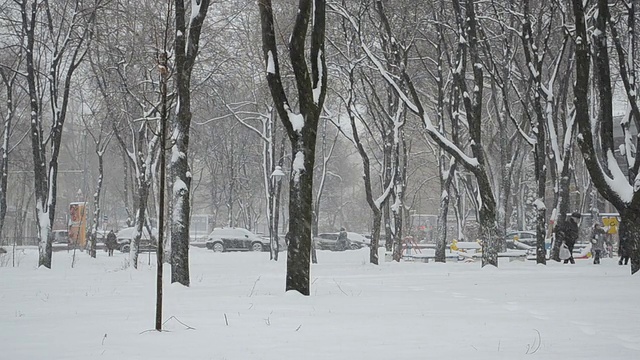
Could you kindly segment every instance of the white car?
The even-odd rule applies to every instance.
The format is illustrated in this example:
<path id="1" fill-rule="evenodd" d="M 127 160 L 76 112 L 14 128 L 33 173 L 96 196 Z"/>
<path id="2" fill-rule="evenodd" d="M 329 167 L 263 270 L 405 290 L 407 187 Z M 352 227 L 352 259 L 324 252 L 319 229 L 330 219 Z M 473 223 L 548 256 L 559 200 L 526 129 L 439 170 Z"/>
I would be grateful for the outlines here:
<path id="1" fill-rule="evenodd" d="M 219 228 L 216 228 L 210 233 L 206 242 L 206 248 L 214 251 L 214 252 L 237 251 L 270 251 L 270 245 L 269 240 L 259 236 L 244 228 L 228 227 L 223 227 Z"/>

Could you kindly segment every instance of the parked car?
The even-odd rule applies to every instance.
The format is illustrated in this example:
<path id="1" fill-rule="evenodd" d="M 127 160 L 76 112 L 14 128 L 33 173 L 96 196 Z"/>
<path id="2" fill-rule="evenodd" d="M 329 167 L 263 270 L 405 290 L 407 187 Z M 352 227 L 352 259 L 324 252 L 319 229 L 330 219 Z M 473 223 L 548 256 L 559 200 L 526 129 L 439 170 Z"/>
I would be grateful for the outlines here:
<path id="1" fill-rule="evenodd" d="M 279 244 L 279 251 L 283 251 L 287 249 L 287 245 L 284 239 L 284 237 L 280 236 L 279 235 L 277 240 Z M 263 239 L 263 243 L 265 242 L 270 244 L 270 239 L 268 234 L 262 233 L 258 232 L 260 233 L 256 233 L 256 235 Z"/>
<path id="2" fill-rule="evenodd" d="M 338 231 L 335 233 L 321 233 L 317 235 L 319 236 L 313 238 L 316 249 L 321 250 L 325 250 L 340 251 L 337 246 L 337 242 L 339 235 Z M 347 232 L 347 248 L 352 250 L 359 249 L 367 245 L 367 239 L 362 235 L 355 233 L 351 232 Z"/>
<path id="3" fill-rule="evenodd" d="M 228 227 L 222 227 L 220 228 L 216 228 L 210 233 L 206 242 L 206 248 L 214 251 L 214 252 L 237 251 L 270 251 L 270 244 L 268 238 L 261 237 L 244 228 Z"/>
<path id="4" fill-rule="evenodd" d="M 136 227 L 127 227 L 129 228 L 124 228 L 118 231 L 117 235 L 118 249 L 122 252 L 129 252 L 131 247 L 131 243 L 136 233 Z M 158 230 L 155 228 L 152 229 L 153 236 L 150 235 L 146 227 L 143 227 L 142 237 L 141 237 L 139 245 L 139 251 L 155 251 L 157 247 Z"/>
<path id="5" fill-rule="evenodd" d="M 386 241 L 386 236 L 384 233 L 380 233 L 378 246 L 381 247 L 385 247 Z M 372 235 L 370 234 L 365 234 L 364 236 L 366 240 L 366 245 L 370 247 L 371 245 Z"/>
<path id="6" fill-rule="evenodd" d="M 53 235 L 53 243 L 56 244 L 62 244 L 67 245 L 70 243 L 70 239 L 68 235 L 68 231 L 66 230 L 54 230 L 52 231 Z"/>
<path id="7" fill-rule="evenodd" d="M 52 251 L 63 251 L 72 249 L 72 244 L 70 239 L 68 235 L 68 230 L 53 230 L 52 232 L 53 234 Z"/>

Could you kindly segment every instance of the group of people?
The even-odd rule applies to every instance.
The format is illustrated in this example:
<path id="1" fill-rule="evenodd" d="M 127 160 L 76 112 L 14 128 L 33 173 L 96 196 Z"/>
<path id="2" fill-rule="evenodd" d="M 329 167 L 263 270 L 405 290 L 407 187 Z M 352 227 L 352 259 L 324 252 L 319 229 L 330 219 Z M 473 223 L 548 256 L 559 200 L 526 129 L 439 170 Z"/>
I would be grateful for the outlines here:
<path id="1" fill-rule="evenodd" d="M 574 212 L 562 225 L 556 228 L 556 239 L 561 245 L 560 251 L 561 257 L 565 264 L 569 263 L 574 264 L 573 251 L 579 236 L 579 228 L 578 224 L 582 215 L 578 212 Z M 606 248 L 606 236 L 607 232 L 603 226 L 599 223 L 595 221 L 591 233 L 591 251 L 593 255 L 593 264 L 600 264 L 601 258 Z M 619 239 L 618 255 L 620 256 L 619 265 L 627 265 L 629 261 L 631 251 L 630 244 L 626 241 L 625 230 L 621 225 L 619 232 Z M 563 252 L 566 254 L 563 257 Z"/>

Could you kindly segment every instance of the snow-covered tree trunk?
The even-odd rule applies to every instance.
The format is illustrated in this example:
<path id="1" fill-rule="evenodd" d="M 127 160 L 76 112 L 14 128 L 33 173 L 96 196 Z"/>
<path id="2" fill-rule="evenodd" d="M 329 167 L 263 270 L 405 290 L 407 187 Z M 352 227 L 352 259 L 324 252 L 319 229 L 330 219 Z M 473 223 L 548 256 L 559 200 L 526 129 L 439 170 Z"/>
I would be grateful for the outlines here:
<path id="1" fill-rule="evenodd" d="M 298 94 L 299 114 L 294 111 L 282 85 L 273 10 L 271 0 L 260 0 L 258 4 L 261 16 L 263 53 L 267 80 L 275 106 L 291 143 L 292 157 L 291 167 L 289 207 L 289 230 L 287 236 L 289 243 L 287 263 L 286 290 L 293 290 L 309 296 L 310 290 L 309 280 L 311 245 L 311 226 L 313 219 L 313 178 L 317 128 L 326 93 L 327 73 L 325 55 L 325 0 L 300 0 L 287 52 L 295 78 L 295 84 Z M 311 71 L 307 67 L 305 44 L 309 27 L 311 28 L 309 52 Z"/>
<path id="2" fill-rule="evenodd" d="M 190 286 L 189 265 L 189 238 L 191 175 L 188 162 L 189 138 L 189 133 L 191 125 L 191 75 L 198 51 L 202 26 L 209 7 L 209 0 L 191 0 L 191 11 L 188 16 L 184 0 L 175 0 L 175 70 L 177 97 L 176 115 L 172 135 L 171 159 L 170 163 L 173 183 L 172 194 L 171 242 L 171 264 L 171 283 L 177 282 L 185 286 Z"/>
<path id="3" fill-rule="evenodd" d="M 459 128 L 459 117 L 460 93 L 457 85 L 452 84 L 453 89 L 451 90 L 448 101 L 445 101 L 445 83 L 443 69 L 445 63 L 444 59 L 445 55 L 445 39 L 444 28 L 440 22 L 436 26 L 439 34 L 439 38 L 437 47 L 438 55 L 438 60 L 436 74 L 436 79 L 438 95 L 437 98 L 437 113 L 438 125 L 440 133 L 445 133 L 445 110 L 451 121 L 451 134 L 453 143 L 458 144 Z M 447 221 L 451 197 L 450 195 L 453 181 L 456 175 L 456 160 L 452 157 L 448 157 L 446 152 L 443 148 L 439 148 L 438 163 L 440 183 L 440 205 L 437 222 L 437 230 L 435 257 L 436 262 L 446 262 L 447 228 Z M 440 8 L 440 21 L 444 18 L 443 13 L 445 8 Z"/>
<path id="4" fill-rule="evenodd" d="M 548 235 L 555 240 L 554 227 L 562 225 L 565 221 L 566 215 L 570 210 L 570 199 L 569 195 L 570 175 L 572 168 L 572 151 L 574 143 L 574 136 L 576 129 L 575 112 L 567 116 L 567 101 L 574 62 L 569 58 L 561 74 L 557 100 L 555 104 L 551 104 L 547 98 L 547 110 L 551 105 L 554 112 L 547 111 L 547 116 L 550 147 L 549 155 L 550 161 L 550 174 L 553 182 L 554 196 L 553 209 L 549 220 L 550 224 L 548 231 Z M 552 245 L 550 258 L 556 261 L 560 261 L 559 255 L 560 243 L 552 240 Z M 573 53 L 573 43 L 569 42 L 567 48 L 569 53 Z M 561 140 L 559 129 L 563 129 L 564 134 Z"/>
<path id="5" fill-rule="evenodd" d="M 547 133 L 546 126 L 546 121 L 543 111 L 541 96 L 543 92 L 541 75 L 542 76 L 543 57 L 542 54 L 546 51 L 547 41 L 544 41 L 544 47 L 539 51 L 539 47 L 535 44 L 531 28 L 530 9 L 530 5 L 529 0 L 525 0 L 523 6 L 523 22 L 522 39 L 526 65 L 529 70 L 530 79 L 533 84 L 533 105 L 535 116 L 532 120 L 532 128 L 536 138 L 534 147 L 535 159 L 535 175 L 537 183 L 537 198 L 534 203 L 536 211 L 536 232 L 537 236 L 536 247 L 536 262 L 539 264 L 546 264 L 546 250 L 545 246 L 546 226 L 546 207 L 545 203 L 546 177 L 546 150 L 547 146 L 546 137 Z M 551 22 L 542 25 L 551 30 Z M 548 39 L 550 32 L 546 33 L 546 39 Z"/>
<path id="6" fill-rule="evenodd" d="M 482 265 L 498 265 L 497 256 L 499 242 L 497 238 L 498 234 L 496 220 L 496 206 L 489 178 L 482 139 L 482 122 L 483 66 L 480 58 L 479 49 L 478 26 L 475 9 L 475 1 L 467 1 L 465 8 L 464 20 L 458 0 L 454 0 L 453 4 L 456 15 L 458 30 L 460 36 L 459 45 L 459 55 L 457 61 L 458 68 L 453 71 L 454 78 L 457 82 L 463 95 L 463 103 L 466 110 L 469 126 L 469 134 L 471 138 L 471 150 L 478 165 L 471 168 L 476 179 L 478 190 L 479 213 L 481 240 L 483 248 L 482 259 Z M 465 65 L 467 52 L 472 65 L 473 81 L 473 89 L 470 95 L 465 77 Z"/>
<path id="7" fill-rule="evenodd" d="M 5 86 L 6 95 L 6 113 L 3 124 L 2 139 L 0 146 L 0 238 L 2 235 L 7 209 L 7 192 L 9 165 L 9 157 L 11 150 L 10 137 L 13 130 L 13 124 L 16 105 L 14 101 L 14 88 L 15 82 L 18 72 L 11 70 L 6 70 L 0 66 L 0 76 Z"/>
<path id="8" fill-rule="evenodd" d="M 95 151 L 98 161 L 98 175 L 95 190 L 93 196 L 93 215 L 91 221 L 89 240 L 89 252 L 91 257 L 96 258 L 96 248 L 97 236 L 102 218 L 101 215 L 101 194 L 103 185 L 104 173 L 104 156 L 107 148 L 114 133 L 110 133 L 104 136 L 104 128 L 111 125 L 106 121 L 102 121 L 98 135 L 94 135 L 88 123 L 82 118 L 87 132 L 93 141 L 95 146 Z M 104 118 L 111 119 L 112 112 L 108 111 Z M 99 84 L 101 91 L 106 90 L 102 87 L 102 84 Z"/>
<path id="9" fill-rule="evenodd" d="M 97 235 L 99 228 L 101 218 L 100 195 L 101 193 L 104 175 L 104 161 L 103 157 L 104 153 L 96 150 L 98 157 L 98 177 L 95 191 L 93 197 L 93 213 L 91 230 L 90 237 L 89 252 L 91 257 L 96 258 L 96 249 Z"/>
<path id="10" fill-rule="evenodd" d="M 401 127 L 394 131 L 396 137 L 394 145 L 393 161 L 395 173 L 393 180 L 393 190 L 392 195 L 394 200 L 391 208 L 393 212 L 394 224 L 395 225 L 394 234 L 397 240 L 393 252 L 393 259 L 399 262 L 402 258 L 405 244 L 403 236 L 404 228 L 404 197 L 406 186 L 406 170 L 407 158 L 406 145 L 404 141 L 404 132 Z"/>

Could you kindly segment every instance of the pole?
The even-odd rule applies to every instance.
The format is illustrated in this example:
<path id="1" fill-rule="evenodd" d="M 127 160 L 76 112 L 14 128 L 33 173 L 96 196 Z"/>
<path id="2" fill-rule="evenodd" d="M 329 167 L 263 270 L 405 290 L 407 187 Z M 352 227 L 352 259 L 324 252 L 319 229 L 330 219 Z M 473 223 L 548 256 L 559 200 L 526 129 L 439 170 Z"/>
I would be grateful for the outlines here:
<path id="1" fill-rule="evenodd" d="M 162 311 L 163 289 L 163 280 L 164 226 L 165 178 L 166 173 L 165 146 L 166 127 L 167 115 L 167 71 L 161 72 L 161 95 L 162 97 L 161 122 L 160 157 L 160 171 L 159 216 L 158 227 L 159 233 L 158 235 L 157 254 L 156 309 L 155 328 L 158 332 L 162 330 Z M 167 54 L 164 52 L 160 54 L 159 63 L 167 70 Z"/>

